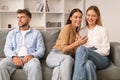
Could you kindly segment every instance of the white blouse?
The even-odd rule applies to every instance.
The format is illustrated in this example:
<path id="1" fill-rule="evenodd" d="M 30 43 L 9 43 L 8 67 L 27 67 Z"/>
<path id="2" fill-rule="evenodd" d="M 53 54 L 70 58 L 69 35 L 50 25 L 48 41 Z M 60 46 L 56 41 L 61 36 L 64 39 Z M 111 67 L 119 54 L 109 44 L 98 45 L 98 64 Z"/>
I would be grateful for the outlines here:
<path id="1" fill-rule="evenodd" d="M 110 55 L 109 54 L 110 47 L 109 36 L 107 30 L 105 29 L 106 28 L 98 25 L 96 25 L 93 29 L 89 29 L 86 27 L 82 28 L 79 33 L 81 36 L 85 35 L 83 36 L 87 35 L 88 39 L 87 43 L 83 45 L 86 47 L 94 47 L 98 49 L 94 50 L 101 55 L 104 56 Z"/>

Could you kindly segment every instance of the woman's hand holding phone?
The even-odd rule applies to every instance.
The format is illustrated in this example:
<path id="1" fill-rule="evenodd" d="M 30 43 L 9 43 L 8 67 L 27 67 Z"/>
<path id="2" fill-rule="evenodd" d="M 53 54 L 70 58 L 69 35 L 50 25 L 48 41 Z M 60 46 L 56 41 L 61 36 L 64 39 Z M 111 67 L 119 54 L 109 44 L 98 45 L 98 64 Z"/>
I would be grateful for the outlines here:
<path id="1" fill-rule="evenodd" d="M 82 45 L 86 43 L 88 39 L 87 36 L 82 36 L 78 39 L 77 40 L 76 42 L 78 43 L 78 45 Z"/>

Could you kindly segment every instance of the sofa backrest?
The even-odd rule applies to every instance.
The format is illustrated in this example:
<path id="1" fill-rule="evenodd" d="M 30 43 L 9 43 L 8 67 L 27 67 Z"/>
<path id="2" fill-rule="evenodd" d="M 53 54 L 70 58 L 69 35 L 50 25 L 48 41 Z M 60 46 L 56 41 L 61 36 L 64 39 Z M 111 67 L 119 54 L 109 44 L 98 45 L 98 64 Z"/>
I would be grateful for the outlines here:
<path id="1" fill-rule="evenodd" d="M 46 49 L 45 52 L 44 58 L 46 58 L 46 56 L 47 56 L 54 45 L 59 34 L 60 29 L 47 29 L 46 31 L 42 30 L 39 30 L 42 34 L 44 41 Z M 11 29 L 0 29 L 0 58 L 4 58 L 5 57 L 4 53 L 3 49 L 4 51 L 5 40 L 6 42 L 6 37 L 8 33 Z"/>
<path id="2" fill-rule="evenodd" d="M 5 57 L 4 53 L 3 49 L 4 51 L 4 46 L 6 39 L 6 37 L 8 33 L 11 29 L 0 29 L 0 58 L 4 58 Z"/>
<path id="3" fill-rule="evenodd" d="M 45 54 L 43 58 L 46 58 L 48 54 L 49 54 L 55 43 L 60 31 L 60 29 L 48 29 L 45 31 L 41 29 L 42 30 L 39 30 L 42 34 L 45 45 L 46 51 L 45 49 Z M 6 37 L 8 33 L 11 29 L 0 29 L 0 58 L 4 58 L 5 57 L 4 53 L 3 49 L 4 51 L 5 40 L 6 42 Z M 110 54 L 109 57 L 110 59 Z M 113 52 L 112 51 L 112 53 L 113 53 Z"/>
<path id="4" fill-rule="evenodd" d="M 46 31 L 40 30 L 41 34 L 42 32 L 44 42 L 45 44 L 45 49 L 46 47 L 44 58 L 46 58 L 48 54 L 49 54 L 55 43 L 60 31 L 60 29 L 47 29 Z"/>

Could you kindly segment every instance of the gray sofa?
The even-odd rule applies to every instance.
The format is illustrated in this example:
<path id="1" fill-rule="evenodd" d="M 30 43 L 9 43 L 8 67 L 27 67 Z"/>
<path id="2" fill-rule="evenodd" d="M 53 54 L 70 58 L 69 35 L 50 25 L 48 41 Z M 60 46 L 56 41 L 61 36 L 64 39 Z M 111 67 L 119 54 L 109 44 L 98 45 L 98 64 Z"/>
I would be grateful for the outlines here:
<path id="1" fill-rule="evenodd" d="M 111 61 L 110 66 L 106 69 L 97 71 L 97 76 L 98 80 L 120 80 L 120 43 L 114 42 L 109 43 L 111 44 L 110 55 L 108 56 Z M 45 60 L 47 56 L 52 48 L 58 36 L 60 29 L 47 29 L 46 31 L 40 30 L 43 36 L 45 44 L 46 49 L 44 57 L 41 59 L 40 59 L 42 66 L 43 76 L 43 80 L 51 80 L 52 73 L 52 69 L 47 66 Z M 5 56 L 4 57 L 4 53 L 3 51 L 6 37 L 7 33 L 12 29 L 0 29 L 0 60 L 2 60 Z M 27 80 L 27 77 L 22 69 L 17 69 L 13 74 L 12 76 L 11 74 L 11 80 Z"/>

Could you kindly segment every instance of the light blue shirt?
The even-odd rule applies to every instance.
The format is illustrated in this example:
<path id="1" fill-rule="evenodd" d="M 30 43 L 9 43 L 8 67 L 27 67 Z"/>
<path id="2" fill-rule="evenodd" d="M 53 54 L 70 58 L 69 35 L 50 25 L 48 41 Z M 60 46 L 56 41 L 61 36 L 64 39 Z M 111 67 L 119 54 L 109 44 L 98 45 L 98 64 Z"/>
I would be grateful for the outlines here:
<path id="1" fill-rule="evenodd" d="M 25 40 L 24 44 L 27 49 L 27 54 L 29 54 L 27 55 L 32 54 L 34 57 L 39 58 L 43 57 L 45 50 L 45 48 L 42 36 L 40 32 L 41 31 L 35 30 L 30 27 L 27 33 L 26 34 L 24 40 L 25 38 L 24 42 Z M 5 47 L 4 48 L 5 56 L 11 58 L 13 57 L 11 56 L 17 56 L 18 52 L 20 48 L 21 42 L 22 42 L 21 39 L 22 41 L 22 36 L 21 32 L 19 28 L 18 28 L 11 30 L 8 34 L 6 40 Z"/>

